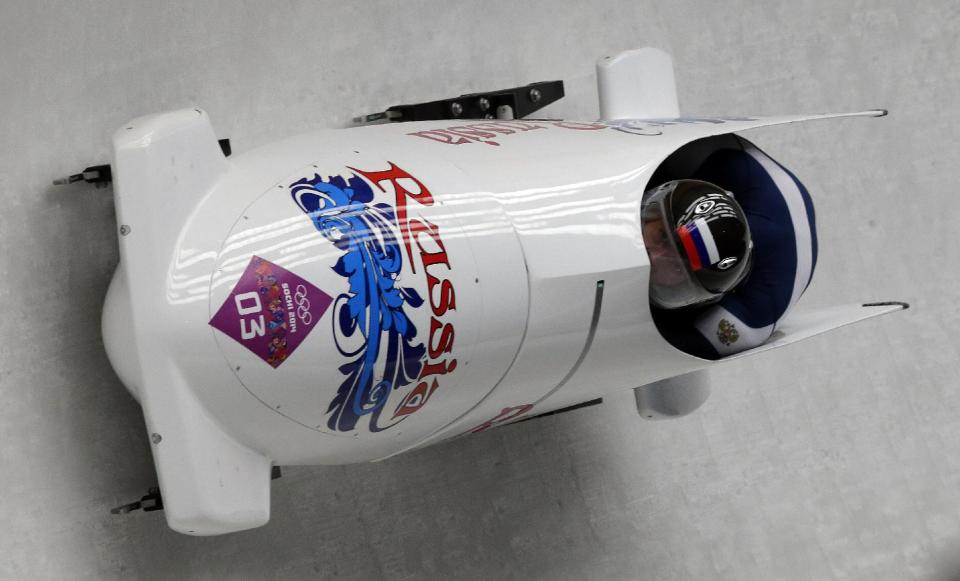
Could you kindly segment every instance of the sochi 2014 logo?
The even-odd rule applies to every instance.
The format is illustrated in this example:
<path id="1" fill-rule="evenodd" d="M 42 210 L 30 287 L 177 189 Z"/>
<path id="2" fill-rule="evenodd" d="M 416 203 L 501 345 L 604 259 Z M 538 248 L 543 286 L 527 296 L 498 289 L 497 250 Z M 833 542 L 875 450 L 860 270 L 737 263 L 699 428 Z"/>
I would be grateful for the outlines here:
<path id="1" fill-rule="evenodd" d="M 281 366 L 305 340 L 315 327 L 313 323 L 323 315 L 333 300 L 329 295 L 296 274 L 255 254 L 249 261 L 245 270 L 229 295 L 208 323 L 218 329 L 275 369 Z"/>
<path id="2" fill-rule="evenodd" d="M 449 312 L 456 309 L 456 292 L 449 273 L 453 270 L 439 227 L 420 214 L 420 210 L 434 205 L 433 195 L 421 181 L 390 162 L 385 170 L 369 171 L 351 168 L 343 175 L 306 177 L 288 185 L 293 200 L 311 220 L 316 230 L 342 252 L 332 270 L 345 279 L 347 289 L 333 299 L 333 332 L 335 345 L 345 362 L 338 368 L 344 378 L 327 411 L 327 427 L 342 432 L 356 430 L 361 419 L 367 417 L 370 432 L 387 430 L 422 408 L 439 388 L 443 376 L 456 370 L 457 362 L 453 355 L 455 331 Z M 418 329 L 413 320 L 425 321 L 426 317 L 413 315 L 429 308 L 429 329 Z M 416 282 L 426 296 L 413 287 L 397 284 L 400 279 Z"/>

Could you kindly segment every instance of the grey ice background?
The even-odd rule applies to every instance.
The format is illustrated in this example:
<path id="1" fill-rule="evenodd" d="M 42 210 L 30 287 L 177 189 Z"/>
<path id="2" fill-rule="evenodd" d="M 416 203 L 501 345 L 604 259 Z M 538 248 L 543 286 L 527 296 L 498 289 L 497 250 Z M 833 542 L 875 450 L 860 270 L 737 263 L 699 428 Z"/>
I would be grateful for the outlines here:
<path id="1" fill-rule="evenodd" d="M 69 2 L 1 0 L 0 7 L 0 304 L 0 463 L 0 579 L 955 579 L 960 573 L 960 391 L 957 378 L 958 153 L 960 4 L 955 1 L 745 2 L 622 0 L 611 2 L 195 2 Z M 134 116 L 191 105 L 201 105 L 238 152 L 310 128 L 344 125 L 350 117 L 398 103 L 557 78 L 566 79 L 568 97 L 547 113 L 586 120 L 597 115 L 592 63 L 601 55 L 645 45 L 663 47 L 675 56 L 682 111 L 689 113 L 768 114 L 890 108 L 889 118 L 816 123 L 751 133 L 750 137 L 803 178 L 816 199 L 822 252 L 819 269 L 804 306 L 886 299 L 910 300 L 912 309 L 717 370 L 715 394 L 698 414 L 672 423 L 647 423 L 636 417 L 628 391 L 601 407 L 512 426 L 373 465 L 289 468 L 273 487 L 273 521 L 261 529 L 215 538 L 193 538 L 170 532 L 159 513 L 112 517 L 108 508 L 140 496 L 155 480 L 140 410 L 114 376 L 102 351 L 99 311 L 118 254 L 110 190 L 48 187 L 53 178 L 108 159 L 112 131 Z"/>

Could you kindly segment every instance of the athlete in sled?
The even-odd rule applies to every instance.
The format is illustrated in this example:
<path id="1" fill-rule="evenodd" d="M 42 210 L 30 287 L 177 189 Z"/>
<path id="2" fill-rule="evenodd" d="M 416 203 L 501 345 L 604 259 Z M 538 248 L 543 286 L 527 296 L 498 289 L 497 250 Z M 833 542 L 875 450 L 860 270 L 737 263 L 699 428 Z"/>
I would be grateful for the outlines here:
<path id="1" fill-rule="evenodd" d="M 688 353 L 710 360 L 760 346 L 772 335 L 777 322 L 784 317 L 810 283 L 816 263 L 817 245 L 813 202 L 805 187 L 795 176 L 742 137 L 726 136 L 695 144 L 699 150 L 715 147 L 689 177 L 667 182 L 648 192 L 642 210 L 644 239 L 651 261 L 650 295 L 655 322 L 667 341 Z M 664 168 L 652 177 L 651 183 L 661 183 L 669 170 Z M 689 147 L 682 154 L 688 158 L 693 153 Z"/>

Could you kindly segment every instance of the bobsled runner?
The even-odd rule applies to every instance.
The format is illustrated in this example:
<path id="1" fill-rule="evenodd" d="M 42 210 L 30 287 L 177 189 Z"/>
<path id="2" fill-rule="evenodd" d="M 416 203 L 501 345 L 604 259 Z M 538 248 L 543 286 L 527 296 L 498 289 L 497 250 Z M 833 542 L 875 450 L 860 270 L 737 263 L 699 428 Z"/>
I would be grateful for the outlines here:
<path id="1" fill-rule="evenodd" d="M 434 120 L 397 122 L 311 132 L 228 157 L 203 110 L 187 109 L 135 119 L 116 131 L 112 165 L 87 168 L 87 182 L 112 177 L 117 214 L 120 261 L 103 307 L 103 335 L 109 358 L 120 379 L 143 407 L 168 525 L 193 536 L 219 534 L 261 526 L 269 519 L 269 490 L 273 466 L 370 462 L 452 438 L 595 401 L 611 390 L 636 389 L 638 409 L 647 418 L 675 417 L 693 411 L 708 394 L 704 370 L 727 360 L 753 356 L 850 323 L 903 308 L 901 303 L 840 306 L 816 312 L 791 312 L 766 344 L 719 361 L 700 360 L 668 344 L 652 321 L 648 298 L 649 262 L 639 224 L 641 198 L 658 166 L 695 164 L 702 140 L 766 126 L 845 117 L 876 117 L 882 110 L 832 115 L 693 117 L 679 114 L 670 56 L 656 49 L 640 49 L 598 62 L 601 121 L 517 119 L 518 101 L 532 92 L 469 95 L 433 106 Z M 412 119 L 419 110 L 398 108 L 378 120 Z M 466 120 L 473 110 L 494 112 Z"/>

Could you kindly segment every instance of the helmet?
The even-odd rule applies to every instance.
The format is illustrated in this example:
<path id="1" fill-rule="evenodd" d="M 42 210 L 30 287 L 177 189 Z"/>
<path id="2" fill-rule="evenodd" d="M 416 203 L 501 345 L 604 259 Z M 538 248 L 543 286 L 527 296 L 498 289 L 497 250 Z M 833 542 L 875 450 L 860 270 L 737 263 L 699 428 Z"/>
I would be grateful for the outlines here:
<path id="1" fill-rule="evenodd" d="M 749 273 L 753 243 L 745 214 L 730 192 L 707 182 L 695 180 L 676 180 L 664 184 L 646 193 L 641 212 L 644 240 L 651 263 L 650 284 L 650 300 L 661 308 L 677 308 L 717 301 L 727 292 L 735 288 Z"/>

